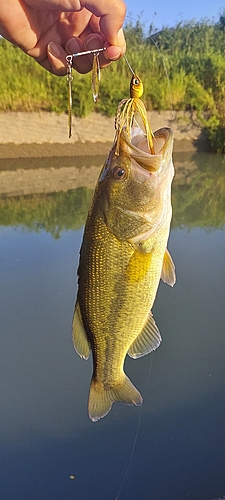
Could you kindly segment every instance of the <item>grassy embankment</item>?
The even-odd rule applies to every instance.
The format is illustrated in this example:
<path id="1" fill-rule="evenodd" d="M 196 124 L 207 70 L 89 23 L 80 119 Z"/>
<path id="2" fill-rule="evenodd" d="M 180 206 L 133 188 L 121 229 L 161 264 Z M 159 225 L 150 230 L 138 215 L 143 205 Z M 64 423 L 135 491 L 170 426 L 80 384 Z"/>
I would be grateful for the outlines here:
<path id="1" fill-rule="evenodd" d="M 135 25 L 131 23 L 126 26 L 126 35 L 128 48 L 127 55 L 132 66 L 141 77 L 144 83 L 145 92 L 143 98 L 148 110 L 166 110 L 171 109 L 196 111 L 203 127 L 206 131 L 212 150 L 225 153 L 225 12 L 217 23 L 207 21 L 183 23 L 178 24 L 174 29 L 166 29 L 153 36 L 154 26 L 149 27 L 149 36 L 145 35 L 145 29 L 138 20 Z M 42 110 L 59 112 L 65 112 L 67 108 L 67 89 L 66 78 L 61 78 L 51 75 L 20 50 L 4 40 L 0 40 L 0 65 L 1 69 L 0 92 L 0 111 L 37 111 Z M 99 112 L 110 116 L 114 116 L 119 100 L 129 96 L 129 83 L 131 74 L 124 60 L 113 64 L 102 73 L 100 92 L 100 98 L 96 106 L 93 103 L 90 80 L 90 74 L 84 75 L 74 74 L 73 91 L 73 111 L 76 116 L 85 116 L 95 109 Z M 155 45 L 150 37 L 152 34 Z"/>

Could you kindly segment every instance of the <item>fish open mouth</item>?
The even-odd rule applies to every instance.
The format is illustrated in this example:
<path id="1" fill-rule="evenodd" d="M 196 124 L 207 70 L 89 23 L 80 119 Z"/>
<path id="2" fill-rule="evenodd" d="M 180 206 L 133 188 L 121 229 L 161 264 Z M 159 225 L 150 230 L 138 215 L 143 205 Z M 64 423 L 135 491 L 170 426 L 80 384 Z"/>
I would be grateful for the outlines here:
<path id="1" fill-rule="evenodd" d="M 155 172 L 159 170 L 162 165 L 162 159 L 168 161 L 168 159 L 172 157 L 173 141 L 173 133 L 172 129 L 165 127 L 158 130 L 154 133 L 153 142 L 154 146 L 155 154 L 150 153 L 146 134 L 143 131 L 139 126 L 133 126 L 131 129 L 131 139 L 127 132 L 123 129 L 121 133 L 121 137 L 128 148 L 128 152 L 131 157 L 141 166 L 147 170 L 151 172 Z"/>

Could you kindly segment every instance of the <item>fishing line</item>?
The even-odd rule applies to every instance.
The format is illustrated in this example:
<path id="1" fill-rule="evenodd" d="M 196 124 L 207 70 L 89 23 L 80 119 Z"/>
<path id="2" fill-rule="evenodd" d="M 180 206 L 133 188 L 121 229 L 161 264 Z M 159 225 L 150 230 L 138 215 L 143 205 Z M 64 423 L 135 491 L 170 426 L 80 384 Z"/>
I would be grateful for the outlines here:
<path id="1" fill-rule="evenodd" d="M 143 403 L 140 409 L 139 416 L 138 418 L 136 430 L 130 455 L 126 469 L 122 480 L 117 494 L 114 500 L 118 500 L 119 497 L 129 472 L 134 453 L 136 446 L 138 436 L 143 412 Z M 150 355 L 150 364 L 147 377 L 146 383 L 142 395 L 143 393 L 143 398 L 144 400 L 146 394 L 152 369 L 153 357 L 153 351 Z"/>
<path id="2" fill-rule="evenodd" d="M 131 451 L 130 455 L 124 475 L 122 480 L 117 494 L 114 500 L 118 500 L 128 475 L 135 450 L 136 446 L 142 418 L 143 412 L 143 404 L 140 409 L 136 430 Z M 150 39 L 159 54 L 162 61 L 163 66 L 165 74 L 167 80 L 169 99 L 171 107 L 171 114 L 172 128 L 174 128 L 175 112 L 174 114 L 172 99 L 172 95 L 170 81 L 165 59 L 163 54 L 161 50 L 155 41 L 152 36 L 148 35 L 145 29 L 143 28 L 144 33 L 145 33 L 147 38 Z M 143 393 L 143 400 L 146 394 L 149 383 L 150 377 L 152 371 L 153 355 L 153 351 L 151 354 L 149 369 L 145 386 Z M 126 55 L 123 55 L 124 59 L 132 74 L 134 75 L 135 73 Z M 137 22 L 137 19 L 128 16 L 125 18 Z"/>
<path id="3" fill-rule="evenodd" d="M 128 66 L 128 67 L 133 75 L 135 75 L 134 71 L 131 66 L 125 54 L 123 56 Z"/>
<path id="4" fill-rule="evenodd" d="M 152 43 L 156 49 L 162 61 L 162 63 L 167 82 L 169 99 L 171 107 L 171 113 L 172 129 L 174 129 L 175 113 L 173 108 L 173 104 L 171 88 L 170 79 L 168 72 L 168 71 L 165 58 L 160 48 L 157 44 L 157 43 L 153 38 L 151 35 L 149 35 L 144 27 L 142 27 L 142 29 L 147 39 L 151 40 Z M 134 72 L 128 60 L 126 55 L 123 56 L 132 74 L 134 74 Z M 130 16 L 126 16 L 126 20 L 128 19 L 137 23 L 139 19 L 136 19 Z"/>
<path id="5" fill-rule="evenodd" d="M 164 56 L 162 52 L 155 41 L 150 35 L 149 37 L 150 39 L 154 45 L 158 52 L 161 58 L 164 70 L 167 80 L 168 89 L 170 105 L 171 105 L 171 116 L 173 128 L 174 128 L 175 113 L 173 108 L 172 95 L 171 89 L 170 80 L 166 64 Z"/>

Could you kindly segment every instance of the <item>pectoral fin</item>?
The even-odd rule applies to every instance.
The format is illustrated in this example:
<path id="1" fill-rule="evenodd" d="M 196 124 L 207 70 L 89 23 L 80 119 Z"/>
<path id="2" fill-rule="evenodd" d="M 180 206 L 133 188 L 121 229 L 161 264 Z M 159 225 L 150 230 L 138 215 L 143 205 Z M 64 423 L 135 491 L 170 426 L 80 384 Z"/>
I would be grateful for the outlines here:
<path id="1" fill-rule="evenodd" d="M 76 351 L 80 356 L 81 357 L 85 359 L 88 359 L 91 349 L 90 343 L 87 337 L 87 336 L 83 323 L 80 308 L 79 303 L 77 300 L 75 307 L 74 315 L 73 319 L 72 328 L 72 336 L 74 347 Z"/>
<path id="2" fill-rule="evenodd" d="M 169 249 L 166 249 L 163 260 L 163 264 L 162 268 L 161 279 L 166 283 L 171 286 L 175 286 L 174 285 L 176 281 L 175 266 L 171 256 L 168 250 Z"/>
<path id="3" fill-rule="evenodd" d="M 160 344 L 162 340 L 160 333 L 152 315 L 151 311 L 148 318 L 148 319 L 143 329 L 130 347 L 128 351 L 128 355 L 133 358 L 138 358 L 143 356 L 149 353 L 157 348 Z"/>

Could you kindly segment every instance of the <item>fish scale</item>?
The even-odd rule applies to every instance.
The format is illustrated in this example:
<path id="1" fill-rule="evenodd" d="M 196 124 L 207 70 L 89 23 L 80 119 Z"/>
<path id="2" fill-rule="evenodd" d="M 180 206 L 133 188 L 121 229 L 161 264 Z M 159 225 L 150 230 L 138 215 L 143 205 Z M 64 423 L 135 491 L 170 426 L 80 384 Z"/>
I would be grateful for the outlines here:
<path id="1" fill-rule="evenodd" d="M 87 359 L 91 350 L 93 358 L 93 374 L 90 387 L 88 408 L 90 417 L 94 422 L 107 414 L 115 401 L 138 405 L 142 404 L 142 398 L 139 392 L 124 373 L 124 362 L 127 354 L 134 358 L 140 357 L 157 348 L 161 341 L 161 337 L 151 313 L 161 274 L 164 281 L 173 286 L 175 280 L 174 265 L 166 248 L 169 233 L 171 213 L 170 188 L 174 172 L 171 158 L 173 138 L 171 129 L 162 129 L 154 134 L 155 148 L 159 136 L 160 146 L 158 157 L 138 150 L 138 136 L 135 130 L 135 149 L 130 138 L 121 131 L 119 155 L 117 153 L 118 140 L 114 144 L 98 181 L 85 227 L 84 235 L 80 253 L 78 293 L 73 323 L 73 339 L 75 348 L 80 356 Z M 140 129 L 140 144 L 143 144 L 143 133 Z M 132 156 L 134 148 L 135 162 Z"/>

